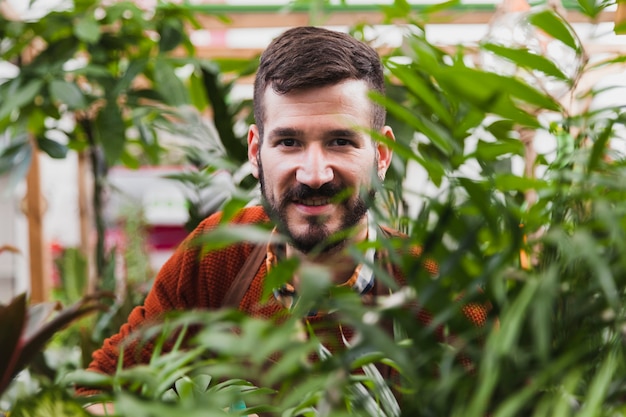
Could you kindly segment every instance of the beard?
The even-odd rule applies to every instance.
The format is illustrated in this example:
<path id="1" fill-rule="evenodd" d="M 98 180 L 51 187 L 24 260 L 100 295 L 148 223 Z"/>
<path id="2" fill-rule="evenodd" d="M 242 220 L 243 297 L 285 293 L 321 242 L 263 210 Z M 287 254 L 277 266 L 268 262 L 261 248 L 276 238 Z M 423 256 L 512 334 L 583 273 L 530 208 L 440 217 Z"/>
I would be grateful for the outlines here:
<path id="1" fill-rule="evenodd" d="M 341 248 L 347 241 L 347 232 L 358 224 L 363 219 L 374 200 L 376 193 L 374 189 L 369 190 L 365 199 L 360 193 L 352 197 L 347 186 L 340 183 L 326 183 L 316 190 L 304 184 L 298 184 L 293 188 L 286 191 L 278 201 L 268 198 L 260 157 L 258 161 L 259 171 L 259 179 L 263 206 L 267 214 L 275 223 L 279 231 L 289 239 L 291 245 L 299 251 L 305 254 L 309 254 L 315 250 L 322 254 Z M 307 227 L 305 232 L 298 234 L 290 227 L 287 212 L 288 206 L 294 201 L 300 201 L 314 197 L 328 198 L 343 208 L 344 215 L 341 219 L 339 229 L 333 232 L 328 228 L 326 216 L 310 216 L 306 217 Z"/>

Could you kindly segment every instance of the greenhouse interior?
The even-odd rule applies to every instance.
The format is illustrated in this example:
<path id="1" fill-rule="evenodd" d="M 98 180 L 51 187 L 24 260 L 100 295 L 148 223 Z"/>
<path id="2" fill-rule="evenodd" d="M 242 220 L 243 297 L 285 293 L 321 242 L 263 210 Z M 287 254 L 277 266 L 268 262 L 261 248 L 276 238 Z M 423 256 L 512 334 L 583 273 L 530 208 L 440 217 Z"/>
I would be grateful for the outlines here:
<path id="1" fill-rule="evenodd" d="M 626 416 L 626 2 L 613 0 L 0 0 L 0 362 L 0 416 L 359 416 L 403 417 Z"/>

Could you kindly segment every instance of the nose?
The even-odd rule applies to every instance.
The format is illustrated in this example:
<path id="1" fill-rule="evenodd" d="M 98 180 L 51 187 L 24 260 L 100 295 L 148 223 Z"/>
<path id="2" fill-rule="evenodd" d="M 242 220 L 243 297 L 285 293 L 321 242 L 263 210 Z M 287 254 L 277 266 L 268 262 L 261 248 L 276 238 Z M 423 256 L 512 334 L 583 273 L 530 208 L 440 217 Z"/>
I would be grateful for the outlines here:
<path id="1" fill-rule="evenodd" d="M 296 180 L 300 183 L 304 184 L 314 189 L 318 189 L 323 185 L 330 182 L 334 179 L 334 172 L 323 150 L 316 146 L 312 146 L 307 148 L 301 162 L 301 163 L 296 172 Z"/>

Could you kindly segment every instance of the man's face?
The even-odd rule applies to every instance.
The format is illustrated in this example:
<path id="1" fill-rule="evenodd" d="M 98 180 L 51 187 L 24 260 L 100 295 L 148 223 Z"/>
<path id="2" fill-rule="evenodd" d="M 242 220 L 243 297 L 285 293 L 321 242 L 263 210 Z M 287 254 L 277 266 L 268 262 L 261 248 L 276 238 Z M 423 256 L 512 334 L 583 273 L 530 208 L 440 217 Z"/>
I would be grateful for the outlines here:
<path id="1" fill-rule="evenodd" d="M 367 98 L 367 85 L 364 81 L 349 80 L 335 85 L 278 95 L 269 87 L 264 96 L 265 115 L 264 128 L 264 137 L 260 139 L 257 127 L 251 126 L 248 136 L 248 155 L 253 167 L 253 173 L 260 181 L 264 206 L 281 231 L 289 237 L 293 246 L 306 254 L 322 242 L 326 251 L 337 246 L 341 241 L 329 245 L 326 239 L 338 232 L 357 226 L 365 226 L 368 196 L 373 197 L 372 179 L 378 177 L 383 178 L 391 159 L 391 152 L 382 145 L 374 143 L 366 130 L 371 124 L 371 104 Z M 382 133 L 393 139 L 390 127 L 384 127 Z M 356 230 L 364 237 L 365 227 Z"/>

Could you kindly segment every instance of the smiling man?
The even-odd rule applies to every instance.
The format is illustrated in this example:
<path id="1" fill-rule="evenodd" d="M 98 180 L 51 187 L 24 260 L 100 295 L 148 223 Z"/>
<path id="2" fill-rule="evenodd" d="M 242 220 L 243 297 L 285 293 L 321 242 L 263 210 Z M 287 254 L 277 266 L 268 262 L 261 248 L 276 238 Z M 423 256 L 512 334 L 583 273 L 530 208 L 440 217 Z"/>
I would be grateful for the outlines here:
<path id="1" fill-rule="evenodd" d="M 168 311 L 200 308 L 215 309 L 225 306 L 235 306 L 250 316 L 268 318 L 290 311 L 299 288 L 298 276 L 281 288 L 274 289 L 274 296 L 262 303 L 261 298 L 268 273 L 280 260 L 295 256 L 306 262 L 326 267 L 335 284 L 346 286 L 369 299 L 389 291 L 375 276 L 368 265 L 355 262 L 345 249 L 352 243 L 398 233 L 374 223 L 367 211 L 375 196 L 376 183 L 383 180 L 391 162 L 392 154 L 389 148 L 372 138 L 371 132 L 376 131 L 393 141 L 394 137 L 391 127 L 385 125 L 385 110 L 367 97 L 371 90 L 384 95 L 383 67 L 376 50 L 346 34 L 317 27 L 299 27 L 288 30 L 274 40 L 262 55 L 254 85 L 254 112 L 256 124 L 250 126 L 248 134 L 248 156 L 261 188 L 262 206 L 245 208 L 229 221 L 241 225 L 271 222 L 274 232 L 286 238 L 261 245 L 243 242 L 199 256 L 200 248 L 191 242 L 219 225 L 221 213 L 204 220 L 161 269 L 143 306 L 135 308 L 118 334 L 106 340 L 103 347 L 94 353 L 90 369 L 106 373 L 114 373 L 118 363 L 120 343 L 136 328 Z M 322 312 L 311 312 L 305 319 L 314 329 L 324 329 L 317 335 L 331 352 L 353 336 L 349 329 L 341 329 Z M 140 355 L 129 353 L 124 355 L 124 367 L 148 361 L 152 352 L 143 350 Z M 405 282 L 398 268 L 390 270 L 400 286 Z M 371 250 L 365 256 L 369 261 L 380 260 L 380 255 Z M 432 273 L 436 273 L 434 265 L 426 264 Z"/>
<path id="2" fill-rule="evenodd" d="M 345 242 L 336 240 L 331 244 L 326 242 L 335 233 L 355 227 L 360 231 L 354 238 L 365 239 L 368 203 L 373 197 L 372 179 L 383 178 L 391 159 L 391 152 L 384 146 L 374 142 L 365 130 L 358 127 L 369 126 L 373 105 L 366 99 L 369 87 L 365 81 L 349 79 L 334 85 L 308 88 L 282 95 L 270 88 L 264 92 L 265 119 L 262 131 L 258 124 L 251 126 L 248 137 L 250 162 L 261 185 L 264 207 L 283 233 L 290 238 L 290 247 L 306 254 L 322 242 L 326 245 L 322 251 L 327 253 L 340 248 Z M 383 134 L 393 139 L 393 134 L 389 126 L 381 128 Z"/>
<path id="3" fill-rule="evenodd" d="M 306 254 L 322 243 L 325 254 L 336 251 L 346 244 L 343 240 L 334 240 L 331 244 L 328 239 L 335 233 L 357 227 L 355 239 L 365 239 L 367 208 L 373 196 L 372 180 L 383 179 L 391 160 L 391 153 L 387 147 L 373 141 L 369 134 L 369 129 L 376 130 L 393 140 L 392 129 L 384 125 L 385 111 L 366 97 L 371 89 L 384 94 L 384 81 L 381 63 L 376 51 L 345 34 L 308 27 L 288 31 L 270 45 L 261 60 L 255 84 L 255 117 L 257 124 L 250 127 L 248 136 L 249 158 L 253 166 L 253 173 L 260 181 L 264 207 L 281 232 L 290 239 L 289 248 Z"/>

